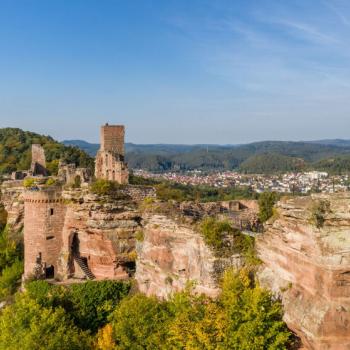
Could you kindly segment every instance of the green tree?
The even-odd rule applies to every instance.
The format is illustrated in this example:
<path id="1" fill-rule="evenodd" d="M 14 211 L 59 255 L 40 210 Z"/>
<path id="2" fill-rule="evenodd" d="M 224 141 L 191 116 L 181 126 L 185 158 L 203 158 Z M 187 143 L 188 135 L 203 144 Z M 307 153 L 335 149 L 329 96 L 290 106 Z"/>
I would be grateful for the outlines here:
<path id="1" fill-rule="evenodd" d="M 173 319 L 169 324 L 169 329 L 166 349 L 219 349 L 223 344 L 224 336 L 227 322 L 224 310 L 219 305 L 216 301 L 202 295 L 199 296 L 192 293 L 189 287 L 185 291 L 175 294 L 171 300 L 170 307 L 173 315 Z"/>
<path id="2" fill-rule="evenodd" d="M 23 252 L 21 242 L 17 241 L 12 237 L 11 238 L 11 233 L 8 227 L 5 227 L 0 233 L 0 276 L 3 269 L 10 266 L 17 260 L 22 260 Z"/>
<path id="3" fill-rule="evenodd" d="M 268 220 L 273 214 L 273 208 L 276 203 L 278 199 L 278 195 L 274 192 L 264 192 L 262 193 L 261 193 L 258 200 L 259 208 L 259 212 L 258 216 L 262 223 Z"/>
<path id="4" fill-rule="evenodd" d="M 138 294 L 126 298 L 118 305 L 110 320 L 113 331 L 110 335 L 109 328 L 99 333 L 97 339 L 101 349 L 109 349 L 113 346 L 117 349 L 141 349 L 197 349 L 220 350 L 228 349 L 245 350 L 280 350 L 287 349 L 291 342 L 291 335 L 282 319 L 282 307 L 280 302 L 274 300 L 269 292 L 261 288 L 255 281 L 251 270 L 245 268 L 239 271 L 230 270 L 226 272 L 223 279 L 221 295 L 216 299 L 194 294 L 190 286 L 181 293 L 176 293 L 166 302 Z"/>
<path id="5" fill-rule="evenodd" d="M 291 340 L 291 335 L 282 319 L 282 304 L 278 301 L 274 301 L 270 293 L 259 286 L 254 281 L 249 270 L 243 269 L 239 272 L 231 270 L 226 271 L 223 281 L 223 290 L 219 301 L 222 308 L 226 311 L 227 327 L 225 332 L 224 349 L 251 350 L 258 350 L 262 349 L 277 350 L 286 349 Z"/>
<path id="6" fill-rule="evenodd" d="M 78 329 L 73 323 L 62 308 L 46 308 L 41 306 L 33 300 L 24 295 L 18 295 L 15 303 L 5 308 L 0 315 L 0 350 L 65 350 L 83 350 L 92 349 L 92 340 L 88 334 Z"/>
<path id="7" fill-rule="evenodd" d="M 21 282 L 21 277 L 23 273 L 23 261 L 17 260 L 15 260 L 12 265 L 8 266 L 5 267 L 2 271 L 0 277 L 0 299 L 7 297 L 13 294 L 19 286 Z"/>
<path id="8" fill-rule="evenodd" d="M 46 158 L 47 168 L 52 175 L 56 175 L 58 168 L 58 164 L 60 159 L 69 163 L 75 163 L 77 166 L 86 167 L 93 169 L 94 165 L 94 160 L 83 151 L 75 147 L 66 146 L 56 141 L 49 136 L 45 136 L 15 128 L 4 128 L 0 130 L 0 174 L 9 173 L 16 170 L 25 170 L 29 169 L 31 161 L 31 145 L 35 143 L 40 144 L 44 147 Z"/>
<path id="9" fill-rule="evenodd" d="M 109 281 L 90 281 L 80 284 L 72 284 L 68 290 L 68 300 L 73 304 L 70 313 L 76 325 L 85 330 L 90 330 L 95 333 L 98 329 L 98 328 L 106 324 L 108 316 L 123 298 L 128 294 L 130 287 L 129 283 L 117 281 Z"/>
<path id="10" fill-rule="evenodd" d="M 102 179 L 98 179 L 90 185 L 90 188 L 91 192 L 99 196 L 109 196 L 114 199 L 123 199 L 127 198 L 126 195 L 121 192 L 121 190 L 124 186 L 114 181 L 111 181 Z"/>
<path id="11" fill-rule="evenodd" d="M 111 319 L 113 330 L 113 334 L 116 345 L 116 349 L 120 350 L 167 349 L 165 342 L 167 338 L 168 326 L 171 316 L 166 302 L 159 301 L 154 297 L 147 297 L 141 294 L 138 294 L 133 296 L 125 298 L 117 307 Z"/>
<path id="12" fill-rule="evenodd" d="M 233 234 L 234 231 L 231 225 L 228 221 L 220 221 L 212 217 L 207 217 L 201 222 L 200 226 L 200 230 L 203 236 L 206 243 L 213 248 L 218 250 L 222 248 L 224 244 L 224 239 L 227 234 Z"/>
<path id="13" fill-rule="evenodd" d="M 8 215 L 3 205 L 4 204 L 0 204 L 0 231 L 1 233 L 4 229 L 7 223 L 7 217 Z"/>
<path id="14" fill-rule="evenodd" d="M 120 301 L 128 294 L 130 287 L 129 283 L 117 281 L 109 281 L 88 281 L 84 283 L 77 284 L 73 284 L 69 286 L 56 286 L 48 284 L 46 281 L 34 281 L 27 284 L 26 287 L 28 296 L 44 307 L 63 307 L 77 326 L 84 330 L 89 330 L 94 333 L 101 327 L 105 325 L 108 317 Z"/>

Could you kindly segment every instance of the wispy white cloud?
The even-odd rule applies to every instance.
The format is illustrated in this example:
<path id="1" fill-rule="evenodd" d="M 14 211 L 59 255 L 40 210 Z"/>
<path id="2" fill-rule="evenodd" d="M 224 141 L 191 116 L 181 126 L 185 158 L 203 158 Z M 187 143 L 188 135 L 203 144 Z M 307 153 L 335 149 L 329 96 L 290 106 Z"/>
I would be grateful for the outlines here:
<path id="1" fill-rule="evenodd" d="M 295 36 L 296 38 L 301 39 L 317 44 L 322 44 L 327 45 L 332 44 L 336 44 L 340 43 L 340 39 L 329 34 L 323 32 L 317 28 L 309 24 L 297 21 L 293 19 L 276 19 L 274 20 L 272 19 L 268 22 L 284 27 L 289 30 L 289 32 Z"/>
<path id="2" fill-rule="evenodd" d="M 326 7 L 340 20 L 342 24 L 346 26 L 350 26 L 350 19 L 342 12 L 340 8 L 338 8 L 336 4 L 332 1 L 323 1 L 325 7 Z"/>
<path id="3" fill-rule="evenodd" d="M 191 46 L 200 66 L 206 74 L 215 80 L 226 84 L 227 90 L 222 92 L 218 103 L 227 108 L 234 108 L 236 114 L 255 119 L 256 115 L 272 118 L 267 124 L 269 129 L 278 125 L 279 118 L 286 118 L 281 126 L 281 130 L 287 126 L 304 131 L 305 122 L 311 125 L 320 125 L 320 116 L 332 115 L 333 126 L 338 122 L 344 124 L 345 117 L 350 110 L 347 102 L 350 97 L 350 45 L 348 45 L 350 34 L 347 15 L 350 11 L 337 12 L 321 2 L 316 7 L 303 0 L 293 2 L 299 6 L 284 2 L 277 7 L 273 1 L 264 1 L 264 6 L 256 6 L 225 13 L 224 17 L 213 14 L 211 18 L 192 17 L 188 21 L 192 25 L 181 33 L 193 39 L 193 29 L 196 34 Z"/>

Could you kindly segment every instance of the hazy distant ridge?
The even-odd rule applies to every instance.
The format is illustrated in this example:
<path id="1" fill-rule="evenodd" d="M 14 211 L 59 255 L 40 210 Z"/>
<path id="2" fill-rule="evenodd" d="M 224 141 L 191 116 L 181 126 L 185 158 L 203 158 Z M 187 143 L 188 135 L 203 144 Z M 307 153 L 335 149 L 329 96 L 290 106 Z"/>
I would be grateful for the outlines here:
<path id="1" fill-rule="evenodd" d="M 328 140 L 304 141 L 297 142 L 287 141 L 264 141 L 238 145 L 190 145 L 156 144 L 141 145 L 126 142 L 126 158 L 131 168 L 141 168 L 153 171 L 182 170 L 200 169 L 205 170 L 226 170 L 237 169 L 249 173 L 259 172 L 267 173 L 271 172 L 296 171 L 311 169 L 318 169 L 336 172 L 350 170 L 350 140 L 332 139 Z M 99 144 L 93 144 L 80 140 L 62 141 L 67 145 L 73 145 L 79 147 L 91 155 L 95 155 L 99 147 Z"/>

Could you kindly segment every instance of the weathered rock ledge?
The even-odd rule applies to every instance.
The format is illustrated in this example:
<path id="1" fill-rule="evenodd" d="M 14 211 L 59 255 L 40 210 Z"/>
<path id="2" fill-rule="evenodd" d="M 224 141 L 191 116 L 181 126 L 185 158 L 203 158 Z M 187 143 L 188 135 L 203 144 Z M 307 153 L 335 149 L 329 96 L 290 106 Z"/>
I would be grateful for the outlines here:
<path id="1" fill-rule="evenodd" d="M 258 238 L 257 245 L 258 255 L 264 263 L 259 275 L 261 283 L 273 291 L 282 298 L 285 312 L 284 318 L 290 328 L 296 332 L 302 339 L 305 346 L 310 349 L 332 349 L 337 350 L 350 349 L 350 193 L 329 196 L 319 195 L 311 197 L 303 197 L 281 201 L 277 207 L 277 217 L 269 225 L 266 232 Z M 323 215 L 324 222 L 322 227 L 317 228 L 312 221 L 313 207 L 321 201 L 328 201 L 331 210 Z"/>
<path id="2" fill-rule="evenodd" d="M 143 219 L 146 221 L 143 229 L 143 240 L 137 243 L 137 251 L 138 257 L 136 265 L 136 272 L 135 277 L 138 284 L 139 290 L 147 295 L 155 295 L 161 298 L 166 298 L 173 293 L 185 289 L 189 282 L 194 282 L 194 292 L 201 293 L 214 297 L 219 293 L 217 278 L 219 274 L 225 267 L 230 266 L 238 267 L 242 265 L 242 259 L 240 255 L 235 254 L 227 258 L 220 257 L 216 257 L 214 253 L 205 243 L 202 236 L 191 225 L 180 223 L 173 219 L 162 215 L 151 215 Z"/>

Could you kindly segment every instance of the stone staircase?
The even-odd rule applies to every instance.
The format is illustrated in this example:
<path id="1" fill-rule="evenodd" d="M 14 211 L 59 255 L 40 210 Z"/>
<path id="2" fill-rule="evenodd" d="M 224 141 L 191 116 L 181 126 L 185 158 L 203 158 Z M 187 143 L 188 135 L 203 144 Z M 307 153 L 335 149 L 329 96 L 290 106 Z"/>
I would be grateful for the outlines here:
<path id="1" fill-rule="evenodd" d="M 94 275 L 88 267 L 87 265 L 81 257 L 75 256 L 74 255 L 74 259 L 82 270 L 87 278 L 91 280 L 95 279 L 95 277 Z"/>

